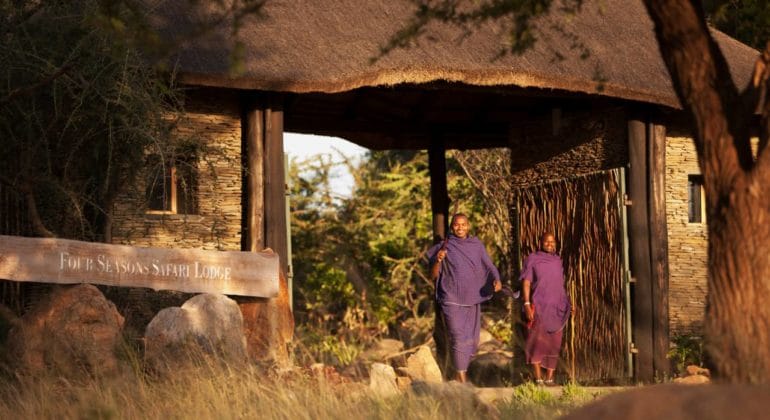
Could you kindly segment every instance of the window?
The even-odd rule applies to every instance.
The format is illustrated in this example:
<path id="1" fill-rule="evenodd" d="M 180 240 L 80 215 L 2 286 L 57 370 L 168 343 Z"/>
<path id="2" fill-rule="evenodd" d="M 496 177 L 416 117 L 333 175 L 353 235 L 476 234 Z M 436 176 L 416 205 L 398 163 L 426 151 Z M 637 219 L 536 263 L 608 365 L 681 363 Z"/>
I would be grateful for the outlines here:
<path id="1" fill-rule="evenodd" d="M 148 164 L 147 196 L 149 213 L 197 214 L 197 173 L 195 157 L 180 158 L 164 161 L 157 155 L 151 155 Z"/>
<path id="2" fill-rule="evenodd" d="M 704 211 L 703 200 L 703 179 L 702 175 L 688 175 L 688 221 L 691 223 L 702 223 L 704 219 L 703 215 Z"/>

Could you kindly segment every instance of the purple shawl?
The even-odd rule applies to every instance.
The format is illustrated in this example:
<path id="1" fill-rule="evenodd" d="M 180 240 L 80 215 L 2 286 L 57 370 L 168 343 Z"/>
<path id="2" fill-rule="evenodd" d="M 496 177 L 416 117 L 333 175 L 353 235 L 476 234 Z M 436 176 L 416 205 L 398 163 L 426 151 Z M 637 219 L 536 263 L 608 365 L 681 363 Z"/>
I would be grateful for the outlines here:
<path id="1" fill-rule="evenodd" d="M 519 279 L 522 281 L 526 279 L 531 281 L 531 301 L 535 308 L 536 318 L 541 321 L 547 332 L 551 333 L 561 330 L 569 319 L 571 309 L 571 305 L 566 293 L 564 282 L 564 277 L 562 261 L 558 254 L 550 254 L 541 250 L 531 254 L 525 259 Z"/>
<path id="2" fill-rule="evenodd" d="M 490 299 L 494 292 L 494 281 L 500 278 L 499 272 L 492 262 L 483 244 L 478 238 L 471 236 L 461 239 L 451 234 L 447 243 L 447 252 L 446 257 L 443 261 L 436 289 L 437 302 L 461 305 L 474 305 Z M 436 256 L 442 244 L 440 243 L 433 246 L 427 253 L 431 267 L 435 260 Z"/>

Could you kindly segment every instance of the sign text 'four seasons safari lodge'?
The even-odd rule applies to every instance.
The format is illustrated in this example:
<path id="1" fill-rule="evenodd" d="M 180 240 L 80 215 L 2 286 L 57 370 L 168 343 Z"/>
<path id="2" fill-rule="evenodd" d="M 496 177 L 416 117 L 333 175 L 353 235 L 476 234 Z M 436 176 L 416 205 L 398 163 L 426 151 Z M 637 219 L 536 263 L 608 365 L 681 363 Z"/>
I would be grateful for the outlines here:
<path id="1" fill-rule="evenodd" d="M 209 251 L 194 249 L 143 248 L 59 239 L 41 238 L 29 238 L 0 235 L 0 278 L 9 280 L 67 284 L 78 283 L 89 283 L 129 287 L 145 287 L 157 290 L 174 290 L 193 293 L 216 293 L 232 295 L 270 297 L 277 296 L 279 260 L 277 254 L 230 251 Z"/>

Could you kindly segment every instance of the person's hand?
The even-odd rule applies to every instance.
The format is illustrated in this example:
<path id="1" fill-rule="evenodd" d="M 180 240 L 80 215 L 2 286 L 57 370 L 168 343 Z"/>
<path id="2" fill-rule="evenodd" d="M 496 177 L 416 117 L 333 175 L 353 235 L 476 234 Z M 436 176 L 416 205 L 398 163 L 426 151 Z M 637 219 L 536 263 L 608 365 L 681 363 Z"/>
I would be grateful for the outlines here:
<path id="1" fill-rule="evenodd" d="M 446 250 L 442 249 L 443 250 L 439 250 L 436 257 L 436 261 L 437 263 L 441 263 L 446 256 L 447 252 Z"/>
<path id="2" fill-rule="evenodd" d="M 528 321 L 532 321 L 533 319 L 534 314 L 533 311 L 531 304 L 529 305 L 524 305 L 525 310 L 525 314 L 527 318 Z"/>
<path id="3" fill-rule="evenodd" d="M 499 292 L 501 289 L 502 291 L 502 282 L 498 279 L 497 278 L 494 282 L 494 292 Z"/>

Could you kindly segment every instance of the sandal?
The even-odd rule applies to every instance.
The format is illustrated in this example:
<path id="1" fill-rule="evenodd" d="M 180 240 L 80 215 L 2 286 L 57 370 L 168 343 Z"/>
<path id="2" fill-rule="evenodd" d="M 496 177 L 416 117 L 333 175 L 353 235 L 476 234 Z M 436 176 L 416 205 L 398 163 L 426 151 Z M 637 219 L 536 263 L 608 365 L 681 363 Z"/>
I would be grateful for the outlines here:
<path id="1" fill-rule="evenodd" d="M 557 386 L 553 379 L 548 379 L 544 381 L 544 385 L 550 387 Z"/>
<path id="2" fill-rule="evenodd" d="M 544 381 L 541 379 L 537 379 L 536 381 L 535 379 L 535 384 L 538 386 L 544 386 Z"/>

